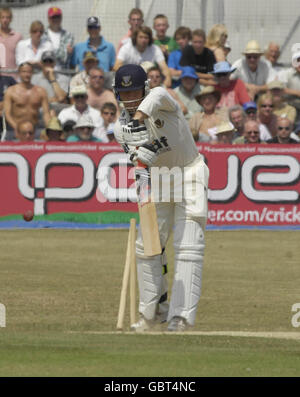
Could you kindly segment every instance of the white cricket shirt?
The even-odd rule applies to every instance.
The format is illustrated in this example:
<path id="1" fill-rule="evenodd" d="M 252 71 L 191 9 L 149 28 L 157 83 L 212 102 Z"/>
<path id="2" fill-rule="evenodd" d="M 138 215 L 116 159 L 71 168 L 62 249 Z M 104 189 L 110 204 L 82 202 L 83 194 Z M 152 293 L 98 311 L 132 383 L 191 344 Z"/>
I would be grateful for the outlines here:
<path id="1" fill-rule="evenodd" d="M 150 117 L 145 120 L 145 124 L 150 131 L 151 137 L 158 148 L 159 155 L 155 166 L 159 167 L 164 166 L 170 168 L 178 166 L 182 167 L 186 166 L 196 159 L 199 154 L 187 122 L 178 104 L 170 95 L 164 87 L 158 87 L 151 89 L 138 108 L 138 109 Z M 122 144 L 124 143 L 122 135 L 122 125 L 126 124 L 131 120 L 127 110 L 123 110 L 122 114 L 116 123 L 114 131 L 116 139 Z"/>

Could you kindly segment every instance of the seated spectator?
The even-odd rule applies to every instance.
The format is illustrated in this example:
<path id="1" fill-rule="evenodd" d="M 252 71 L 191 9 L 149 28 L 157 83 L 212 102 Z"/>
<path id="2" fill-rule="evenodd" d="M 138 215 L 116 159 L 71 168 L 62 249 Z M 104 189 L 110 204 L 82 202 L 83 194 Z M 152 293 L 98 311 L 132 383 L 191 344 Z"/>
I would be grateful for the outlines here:
<path id="1" fill-rule="evenodd" d="M 21 41 L 23 37 L 20 33 L 14 31 L 10 26 L 13 16 L 11 9 L 7 7 L 3 7 L 5 8 L 0 9 L 0 42 L 2 45 L 2 53 L 0 67 L 13 70 L 17 68 L 16 61 L 16 47 L 19 41 Z M 2 71 L 2 75 L 6 75 L 11 77 L 17 80 L 17 74 L 8 72 Z"/>
<path id="2" fill-rule="evenodd" d="M 287 70 L 285 74 L 285 78 L 281 80 L 286 84 L 285 92 L 286 96 L 286 101 L 292 106 L 296 107 L 297 115 L 296 120 L 299 121 L 300 119 L 300 51 L 296 51 L 292 56 L 292 67 Z"/>
<path id="3" fill-rule="evenodd" d="M 34 85 L 31 82 L 33 71 L 33 66 L 29 63 L 25 63 L 20 65 L 18 69 L 20 81 L 20 83 L 11 86 L 6 90 L 4 98 L 4 108 L 6 121 L 16 133 L 18 123 L 24 120 L 30 121 L 36 128 L 40 118 L 40 110 L 42 110 L 42 114 L 44 125 L 47 125 L 50 119 L 50 112 L 47 92 L 44 88 Z M 38 134 L 41 131 L 37 131 Z"/>
<path id="4" fill-rule="evenodd" d="M 297 112 L 295 108 L 287 103 L 284 99 L 284 87 L 285 89 L 284 83 L 281 82 L 277 80 L 274 80 L 274 81 L 268 84 L 268 88 L 273 98 L 273 106 L 274 104 L 273 113 L 277 116 L 284 116 L 284 115 L 290 119 L 293 124 L 295 123 Z"/>
<path id="5" fill-rule="evenodd" d="M 181 82 L 180 86 L 176 87 L 174 91 L 178 96 L 180 100 L 188 110 L 188 111 L 185 115 L 186 120 L 188 120 L 196 113 L 202 111 L 202 108 L 194 97 L 200 93 L 201 89 L 199 83 L 199 79 L 197 74 L 195 72 L 194 68 L 187 66 L 183 68 L 181 78 Z"/>
<path id="6" fill-rule="evenodd" d="M 232 144 L 233 139 L 235 130 L 233 125 L 229 122 L 224 122 L 217 126 L 215 134 L 216 134 L 216 141 L 211 142 L 213 143 L 222 144 L 227 145 Z"/>
<path id="7" fill-rule="evenodd" d="M 245 121 L 244 130 L 244 135 L 235 139 L 232 144 L 252 144 L 265 143 L 260 140 L 260 133 L 259 126 L 258 122 L 254 120 L 249 119 Z"/>
<path id="8" fill-rule="evenodd" d="M 84 69 L 73 76 L 70 82 L 69 88 L 70 92 L 75 86 L 81 85 L 85 85 L 87 89 L 89 85 L 89 73 L 90 69 L 94 67 L 98 67 L 99 61 L 97 57 L 95 52 L 91 51 L 85 51 L 83 59 L 83 63 Z"/>
<path id="9" fill-rule="evenodd" d="M 300 142 L 300 123 L 298 122 L 295 126 L 293 131 L 290 135 L 290 137 L 298 142 Z"/>
<path id="10" fill-rule="evenodd" d="M 116 141 L 114 134 L 114 125 L 116 121 L 117 117 L 117 110 L 118 110 L 115 104 L 111 102 L 107 102 L 102 105 L 101 111 L 101 115 L 103 119 L 104 123 L 103 127 L 104 131 L 108 138 L 109 142 Z"/>
<path id="11" fill-rule="evenodd" d="M 46 51 L 54 51 L 54 47 L 50 41 L 43 37 L 44 33 L 44 25 L 39 21 L 33 21 L 30 27 L 30 37 L 31 38 L 19 41 L 16 48 L 16 62 L 18 66 L 26 62 L 31 64 L 36 68 L 41 68 L 41 58 L 42 54 Z"/>
<path id="12" fill-rule="evenodd" d="M 16 126 L 15 133 L 16 131 L 16 141 L 19 142 L 30 142 L 34 141 L 35 135 L 35 130 L 34 126 L 32 122 L 28 120 L 23 120 L 19 122 L 18 122 Z"/>
<path id="13" fill-rule="evenodd" d="M 173 89 L 165 87 L 163 83 L 164 77 L 162 74 L 160 69 L 156 66 L 153 66 L 146 71 L 149 82 L 149 85 L 150 89 L 160 86 L 162 86 L 167 89 L 168 93 L 177 101 L 180 106 L 183 113 L 185 115 L 188 111 L 187 107 L 184 104 L 180 99 L 178 95 Z M 140 66 L 144 67 L 143 64 Z"/>
<path id="14" fill-rule="evenodd" d="M 192 32 L 192 36 L 191 45 L 187 45 L 182 51 L 182 56 L 180 62 L 180 66 L 190 66 L 194 68 L 199 78 L 200 85 L 215 85 L 213 77 L 209 72 L 213 70 L 213 66 L 216 62 L 215 56 L 212 51 L 205 46 L 206 36 L 205 32 L 201 29 L 197 29 Z"/>
<path id="15" fill-rule="evenodd" d="M 268 140 L 267 139 L 267 143 L 286 144 L 294 144 L 298 143 L 297 141 L 290 137 L 290 136 L 292 132 L 292 124 L 291 120 L 286 117 L 279 117 L 277 121 L 277 128 L 276 135 L 272 138 Z"/>
<path id="16" fill-rule="evenodd" d="M 257 103 L 258 107 L 258 121 L 260 125 L 260 140 L 266 141 L 277 135 L 277 116 L 273 112 L 274 105 L 273 104 L 273 97 L 269 92 L 260 96 Z"/>
<path id="17" fill-rule="evenodd" d="M 220 110 L 215 108 L 219 101 L 221 96 L 220 92 L 216 90 L 214 86 L 206 86 L 195 98 L 203 109 L 203 112 L 198 112 L 193 115 L 189 121 L 189 125 L 195 141 L 198 142 L 208 142 L 212 139 L 209 133 L 209 129 L 214 128 L 228 117 Z"/>
<path id="18" fill-rule="evenodd" d="M 69 81 L 69 77 L 63 74 L 58 73 L 55 69 L 56 62 L 55 55 L 53 51 L 44 51 L 41 57 L 42 70 L 34 74 L 32 78 L 32 84 L 42 87 L 46 90 L 51 109 L 53 109 L 57 113 L 65 107 L 67 102 L 67 97 Z"/>
<path id="19" fill-rule="evenodd" d="M 66 140 L 68 136 L 75 134 L 75 128 L 76 122 L 73 120 L 67 120 L 62 124 L 64 139 Z"/>
<path id="20" fill-rule="evenodd" d="M 227 39 L 228 37 L 228 32 L 226 27 L 222 24 L 215 24 L 210 30 L 207 37 L 207 48 L 209 48 L 214 54 L 216 61 L 217 62 L 221 62 L 226 61 L 226 52 L 224 47 Z"/>
<path id="21" fill-rule="evenodd" d="M 180 79 L 182 71 L 182 67 L 180 63 L 181 58 L 183 49 L 188 45 L 192 37 L 191 30 L 187 27 L 182 26 L 177 28 L 174 35 L 178 48 L 170 53 L 168 59 L 168 67 L 170 71 L 172 79 L 172 88 L 176 88 L 180 83 Z"/>
<path id="22" fill-rule="evenodd" d="M 255 120 L 256 122 L 257 116 L 257 106 L 255 102 L 254 101 L 250 101 L 243 104 L 243 109 L 246 115 L 247 120 Z"/>
<path id="23" fill-rule="evenodd" d="M 216 83 L 216 89 L 221 92 L 221 97 L 220 101 L 217 106 L 220 108 L 224 107 L 229 108 L 235 105 L 242 105 L 250 100 L 246 87 L 242 80 L 238 79 L 230 79 L 230 75 L 236 70 L 232 68 L 228 62 L 224 61 L 225 62 L 219 62 L 214 65 L 214 69 L 211 73 L 215 77 Z"/>
<path id="24" fill-rule="evenodd" d="M 233 138 L 235 139 L 241 136 L 243 136 L 244 132 L 244 124 L 246 120 L 246 115 L 243 109 L 240 105 L 236 105 L 228 109 L 228 116 L 230 121 L 233 125 L 235 130 L 234 136 Z"/>
<path id="25" fill-rule="evenodd" d="M 268 46 L 264 55 L 265 56 L 265 60 L 269 66 L 273 74 L 274 81 L 275 80 L 280 80 L 284 79 L 284 77 L 286 69 L 283 63 L 279 63 L 278 60 L 280 56 L 280 48 L 279 44 L 272 42 L 270 42 Z"/>
<path id="26" fill-rule="evenodd" d="M 71 96 L 74 102 L 74 104 L 69 107 L 64 109 L 59 113 L 58 118 L 61 124 L 65 125 L 66 122 L 71 120 L 77 123 L 77 122 L 82 115 L 88 115 L 93 121 L 94 128 L 93 131 L 93 136 L 96 138 L 101 139 L 102 142 L 108 142 L 108 138 L 106 136 L 101 130 L 104 123 L 99 111 L 99 110 L 92 108 L 87 102 L 88 99 L 86 86 L 82 85 L 83 86 L 75 86 L 71 92 Z"/>
<path id="27" fill-rule="evenodd" d="M 91 51 L 95 53 L 97 57 L 99 62 L 98 66 L 102 68 L 105 72 L 109 72 L 113 67 L 115 63 L 115 50 L 113 44 L 105 40 L 101 34 L 101 27 L 99 18 L 93 16 L 88 18 L 87 23 L 87 29 L 89 37 L 86 42 L 82 42 L 75 45 L 72 55 L 71 62 L 71 66 L 78 67 L 81 72 L 84 68 L 83 61 L 84 55 L 87 51 Z"/>
<path id="28" fill-rule="evenodd" d="M 94 136 L 93 137 L 93 132 L 95 128 L 95 125 L 92 118 L 89 115 L 85 114 L 81 115 L 77 122 L 75 126 L 75 134 L 71 135 L 67 138 L 67 142 L 102 142 L 102 141 Z"/>
<path id="29" fill-rule="evenodd" d="M 116 62 L 114 67 L 114 71 L 116 71 L 123 65 L 128 64 L 132 64 L 141 65 L 143 62 L 148 61 L 156 64 L 161 68 L 162 72 L 165 77 L 165 84 L 167 87 L 171 87 L 171 76 L 163 54 L 159 47 L 153 44 L 152 31 L 149 27 L 142 26 L 133 33 L 131 41 L 122 46 L 118 54 Z"/>
<path id="30" fill-rule="evenodd" d="M 47 141 L 55 142 L 56 141 L 61 142 L 65 140 L 64 137 L 64 132 L 60 122 L 59 121 L 57 117 L 52 117 L 49 122 L 46 129 L 45 130 L 45 134 L 43 134 L 43 138 Z"/>
<path id="31" fill-rule="evenodd" d="M 123 36 L 119 42 L 117 49 L 117 54 L 122 46 L 131 40 L 132 36 L 132 35 L 139 27 L 143 25 L 144 21 L 144 16 L 142 10 L 138 8 L 132 8 L 128 16 L 128 22 L 130 26 L 129 30 L 128 31 L 125 36 Z"/>
<path id="32" fill-rule="evenodd" d="M 166 63 L 168 60 L 169 54 L 173 51 L 179 48 L 178 47 L 176 40 L 172 37 L 166 35 L 167 31 L 169 27 L 168 18 L 163 14 L 158 14 L 154 17 L 153 22 L 153 28 L 156 34 L 155 38 L 154 39 L 154 44 L 159 46 L 163 53 L 165 57 Z"/>
<path id="33" fill-rule="evenodd" d="M 68 32 L 62 28 L 62 10 L 57 7 L 52 7 L 48 9 L 48 28 L 45 32 L 44 37 L 52 43 L 54 51 L 56 62 L 56 69 L 61 71 L 65 69 L 69 69 L 70 67 L 71 56 L 73 51 L 74 37 L 72 33 Z"/>
<path id="34" fill-rule="evenodd" d="M 232 79 L 241 79 L 246 85 L 251 100 L 254 100 L 257 95 L 263 92 L 267 91 L 267 83 L 274 80 L 274 75 L 271 70 L 269 66 L 265 61 L 260 58 L 263 53 L 260 47 L 258 42 L 254 40 L 248 41 L 248 43 L 244 52 L 245 57 L 238 60 L 234 63 L 232 67 L 236 69 L 232 75 Z"/>
<path id="35" fill-rule="evenodd" d="M 118 104 L 116 100 L 115 96 L 112 91 L 104 88 L 104 70 L 98 67 L 94 67 L 89 70 L 89 87 L 87 90 L 88 95 L 88 99 L 87 103 L 92 107 L 100 111 L 104 103 L 109 102 L 113 102 L 118 109 Z M 119 109 L 116 115 L 119 116 Z"/>

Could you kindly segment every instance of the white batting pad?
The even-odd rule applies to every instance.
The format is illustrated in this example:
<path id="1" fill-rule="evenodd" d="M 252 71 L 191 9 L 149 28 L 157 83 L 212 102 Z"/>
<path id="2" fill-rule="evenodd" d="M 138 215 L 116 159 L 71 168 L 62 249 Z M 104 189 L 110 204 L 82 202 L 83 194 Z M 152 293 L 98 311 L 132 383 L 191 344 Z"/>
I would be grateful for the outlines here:
<path id="1" fill-rule="evenodd" d="M 199 301 L 201 293 L 202 270 L 205 244 L 204 237 L 204 232 L 200 222 L 189 219 L 179 221 L 176 225 L 174 233 L 175 265 L 174 275 L 168 320 L 175 316 L 179 316 L 185 318 L 189 325 L 194 325 L 196 315 L 197 305 Z"/>

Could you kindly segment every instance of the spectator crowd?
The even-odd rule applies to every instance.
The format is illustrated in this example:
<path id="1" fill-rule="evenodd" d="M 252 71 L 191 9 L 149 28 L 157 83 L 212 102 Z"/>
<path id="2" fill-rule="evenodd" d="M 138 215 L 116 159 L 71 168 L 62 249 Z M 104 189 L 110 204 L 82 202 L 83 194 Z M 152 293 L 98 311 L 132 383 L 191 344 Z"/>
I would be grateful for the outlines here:
<path id="1" fill-rule="evenodd" d="M 59 7 L 50 7 L 47 13 L 47 26 L 37 19 L 29 27 L 29 38 L 24 39 L 21 34 L 12 29 L 13 15 L 11 8 L 1 8 L 0 13 L 0 128 L 1 140 L 20 142 L 37 140 L 75 142 L 86 141 L 107 143 L 114 142 L 114 124 L 123 107 L 116 101 L 112 86 L 115 72 L 123 65 L 130 63 L 141 65 L 147 73 L 150 89 L 162 85 L 179 105 L 185 117 L 195 141 L 215 144 L 300 143 L 300 51 L 293 52 L 291 65 L 285 66 L 279 62 L 280 44 L 271 41 L 264 51 L 256 39 L 250 38 L 240 57 L 231 64 L 227 58 L 231 50 L 226 25 L 216 24 L 207 32 L 199 28 L 192 31 L 188 26 L 179 26 L 171 37 L 168 32 L 169 26 L 167 15 L 159 14 L 154 17 L 152 27 L 145 25 L 143 11 L 135 7 L 128 14 L 129 29 L 120 40 L 116 48 L 101 33 L 101 22 L 98 16 L 90 16 L 86 22 L 88 37 L 85 42 L 76 43 L 73 34 L 63 29 L 63 13 Z"/>

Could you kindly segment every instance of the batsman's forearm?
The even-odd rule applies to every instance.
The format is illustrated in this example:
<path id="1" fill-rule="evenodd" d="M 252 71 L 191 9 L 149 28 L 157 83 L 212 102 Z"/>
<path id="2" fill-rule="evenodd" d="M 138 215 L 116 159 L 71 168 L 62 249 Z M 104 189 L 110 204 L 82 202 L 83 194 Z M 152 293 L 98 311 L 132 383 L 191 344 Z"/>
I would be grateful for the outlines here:
<path id="1" fill-rule="evenodd" d="M 138 123 L 143 123 L 144 120 L 150 117 L 144 113 L 143 112 L 138 110 L 133 117 L 133 120 L 137 120 L 140 122 Z"/>

